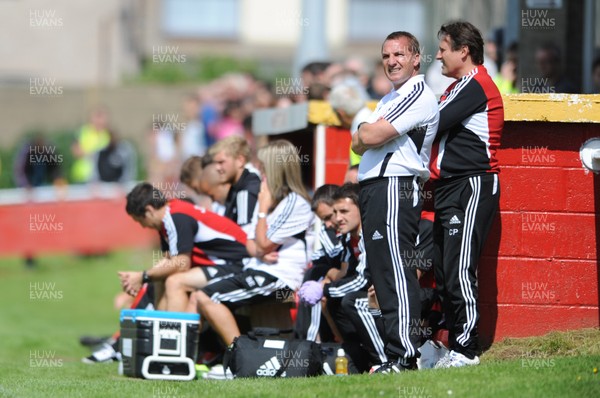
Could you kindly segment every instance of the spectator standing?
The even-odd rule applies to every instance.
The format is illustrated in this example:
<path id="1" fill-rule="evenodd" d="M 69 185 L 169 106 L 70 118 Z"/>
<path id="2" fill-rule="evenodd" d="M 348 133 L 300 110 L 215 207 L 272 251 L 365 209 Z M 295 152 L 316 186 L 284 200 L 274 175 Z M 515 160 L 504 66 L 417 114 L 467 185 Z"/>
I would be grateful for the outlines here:
<path id="1" fill-rule="evenodd" d="M 109 133 L 110 140 L 108 146 L 97 152 L 94 156 L 94 168 L 91 180 L 93 181 L 122 183 L 134 181 L 137 175 L 137 158 L 136 153 L 132 145 L 128 142 L 120 139 L 114 131 L 110 130 Z"/>
<path id="2" fill-rule="evenodd" d="M 76 140 L 71 147 L 72 152 L 75 158 L 71 171 L 71 177 L 74 183 L 84 183 L 89 182 L 92 177 L 94 168 L 93 157 L 97 152 L 109 145 L 110 137 L 108 130 L 108 112 L 105 108 L 101 107 L 92 111 L 89 123 L 81 127 Z"/>
<path id="3" fill-rule="evenodd" d="M 358 128 L 358 125 L 368 119 L 372 112 L 367 106 L 368 95 L 363 87 L 356 81 L 349 81 L 348 80 L 339 84 L 332 89 L 329 98 L 329 102 L 341 123 L 342 127 L 349 130 L 351 134 L 354 134 Z M 360 156 L 352 151 L 350 147 L 350 167 L 360 164 Z"/>

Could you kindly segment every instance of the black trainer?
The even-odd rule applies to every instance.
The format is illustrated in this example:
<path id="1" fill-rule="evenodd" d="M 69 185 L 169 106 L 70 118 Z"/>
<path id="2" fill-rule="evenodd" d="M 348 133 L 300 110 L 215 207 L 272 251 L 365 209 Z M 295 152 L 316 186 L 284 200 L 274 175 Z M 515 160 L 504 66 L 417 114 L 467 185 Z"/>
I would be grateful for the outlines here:
<path id="1" fill-rule="evenodd" d="M 79 341 L 81 345 L 91 347 L 95 347 L 101 345 L 105 343 L 112 344 L 114 343 L 114 340 L 109 336 L 99 337 L 101 336 L 81 336 Z"/>
<path id="2" fill-rule="evenodd" d="M 418 369 L 416 361 L 414 358 L 409 360 L 403 358 L 398 360 L 389 361 L 383 364 L 376 369 L 375 369 L 370 373 L 375 374 L 379 373 L 382 374 L 399 373 L 405 371 Z"/>

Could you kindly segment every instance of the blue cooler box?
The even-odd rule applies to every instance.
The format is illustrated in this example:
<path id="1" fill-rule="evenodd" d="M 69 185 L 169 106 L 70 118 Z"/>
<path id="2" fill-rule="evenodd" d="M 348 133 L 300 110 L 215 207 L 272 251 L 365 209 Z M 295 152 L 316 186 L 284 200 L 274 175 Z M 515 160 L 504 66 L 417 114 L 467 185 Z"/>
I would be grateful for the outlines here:
<path id="1" fill-rule="evenodd" d="M 199 334 L 199 315 L 188 313 L 126 309 L 121 311 L 120 320 L 121 335 L 120 344 L 123 366 L 123 374 L 132 377 L 142 377 L 146 379 L 175 380 L 193 380 L 196 376 L 195 366 Z"/>

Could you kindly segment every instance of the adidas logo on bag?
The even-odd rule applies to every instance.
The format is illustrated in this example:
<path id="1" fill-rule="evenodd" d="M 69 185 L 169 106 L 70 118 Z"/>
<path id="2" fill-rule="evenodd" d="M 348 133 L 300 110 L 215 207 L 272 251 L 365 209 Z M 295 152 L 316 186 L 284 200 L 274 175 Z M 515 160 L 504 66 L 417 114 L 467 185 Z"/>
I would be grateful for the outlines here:
<path id="1" fill-rule="evenodd" d="M 372 236 L 372 240 L 378 240 L 383 239 L 383 236 L 379 233 L 380 232 L 376 230 L 373 234 Z"/>
<path id="2" fill-rule="evenodd" d="M 461 224 L 461 223 L 457 216 L 455 215 L 450 219 L 449 223 L 450 225 Z"/>
<path id="3" fill-rule="evenodd" d="M 270 376 L 272 377 L 276 375 L 278 370 L 282 367 L 278 360 L 276 356 L 274 356 L 271 358 L 257 369 L 256 374 L 258 376 Z M 281 373 L 281 377 L 286 377 L 286 372 Z"/>

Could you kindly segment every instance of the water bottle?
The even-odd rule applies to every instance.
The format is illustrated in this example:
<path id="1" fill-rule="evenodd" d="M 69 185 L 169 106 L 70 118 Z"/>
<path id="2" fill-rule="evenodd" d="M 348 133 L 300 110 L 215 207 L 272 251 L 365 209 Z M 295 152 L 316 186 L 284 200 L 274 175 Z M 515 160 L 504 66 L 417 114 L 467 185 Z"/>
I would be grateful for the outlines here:
<path id="1" fill-rule="evenodd" d="M 348 375 L 348 360 L 345 355 L 345 352 L 343 348 L 339 348 L 337 352 L 337 356 L 335 362 L 336 368 L 335 372 L 336 376 L 341 376 Z"/>

